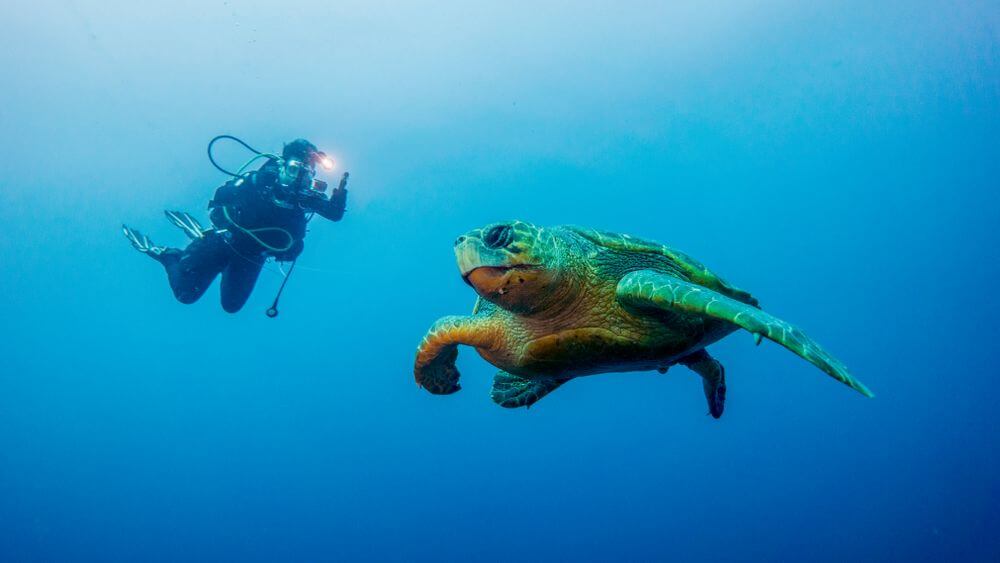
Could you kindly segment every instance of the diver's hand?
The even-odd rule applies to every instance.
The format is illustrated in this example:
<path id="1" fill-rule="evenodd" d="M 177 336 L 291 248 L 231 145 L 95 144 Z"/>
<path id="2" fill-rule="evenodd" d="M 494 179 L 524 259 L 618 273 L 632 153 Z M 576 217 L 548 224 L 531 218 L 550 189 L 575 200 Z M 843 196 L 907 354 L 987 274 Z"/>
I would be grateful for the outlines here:
<path id="1" fill-rule="evenodd" d="M 332 190 L 329 199 L 332 202 L 342 202 L 346 201 L 347 193 L 347 189 L 342 187 L 337 187 Z"/>

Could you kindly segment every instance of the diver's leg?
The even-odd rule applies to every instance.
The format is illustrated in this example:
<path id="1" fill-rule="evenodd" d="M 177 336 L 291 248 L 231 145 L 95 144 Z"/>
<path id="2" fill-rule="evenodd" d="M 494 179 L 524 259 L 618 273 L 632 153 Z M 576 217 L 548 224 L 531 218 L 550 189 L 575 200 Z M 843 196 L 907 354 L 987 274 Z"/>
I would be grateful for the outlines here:
<path id="1" fill-rule="evenodd" d="M 238 253 L 234 250 L 230 250 L 231 255 L 228 264 L 222 272 L 221 287 L 221 303 L 224 310 L 230 313 L 238 312 L 247 301 L 254 288 L 266 258 L 258 254 L 252 254 Z"/>
<path id="2" fill-rule="evenodd" d="M 230 250 L 222 235 L 212 233 L 193 241 L 183 251 L 163 253 L 160 259 L 167 273 L 170 285 L 177 300 L 186 304 L 194 303 L 202 296 L 214 279 L 225 267 L 229 259 Z"/>
<path id="3" fill-rule="evenodd" d="M 715 418 L 720 418 L 723 413 L 726 395 L 725 372 L 723 365 L 709 355 L 707 351 L 703 349 L 681 359 L 680 362 L 703 378 L 703 387 L 711 415 Z"/>

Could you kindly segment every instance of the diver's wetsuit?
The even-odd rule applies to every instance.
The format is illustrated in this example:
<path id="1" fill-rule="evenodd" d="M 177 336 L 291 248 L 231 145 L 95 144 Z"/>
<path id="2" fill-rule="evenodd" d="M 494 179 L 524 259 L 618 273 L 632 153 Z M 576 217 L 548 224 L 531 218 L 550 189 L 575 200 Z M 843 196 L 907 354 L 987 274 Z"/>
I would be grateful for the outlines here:
<path id="1" fill-rule="evenodd" d="M 202 296 L 215 277 L 221 273 L 221 303 L 224 310 L 231 313 L 239 311 L 249 298 L 265 261 L 270 257 L 283 261 L 292 261 L 302 252 L 308 214 L 316 213 L 332 221 L 339 221 L 344 214 L 347 192 L 342 188 L 335 188 L 329 198 L 318 192 L 299 194 L 283 193 L 278 182 L 278 167 L 272 162 L 245 177 L 232 180 L 218 188 L 210 204 L 212 221 L 216 229 L 193 241 L 184 250 L 170 249 L 156 257 L 165 267 L 174 296 L 183 303 L 193 303 Z"/>

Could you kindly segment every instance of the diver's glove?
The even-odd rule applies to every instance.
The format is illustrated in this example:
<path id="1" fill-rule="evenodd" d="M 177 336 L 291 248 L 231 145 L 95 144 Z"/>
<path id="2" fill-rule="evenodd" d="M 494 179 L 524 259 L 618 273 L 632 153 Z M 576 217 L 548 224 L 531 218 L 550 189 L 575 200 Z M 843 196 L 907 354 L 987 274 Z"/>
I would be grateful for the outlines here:
<path id="1" fill-rule="evenodd" d="M 345 188 L 338 187 L 338 188 L 333 189 L 329 197 L 329 201 L 331 206 L 343 208 L 346 205 L 347 191 Z"/>
<path id="2" fill-rule="evenodd" d="M 350 176 L 349 172 L 344 172 L 338 185 L 335 189 L 333 189 L 330 195 L 330 204 L 335 207 L 344 208 L 346 204 L 347 192 L 346 187 Z"/>

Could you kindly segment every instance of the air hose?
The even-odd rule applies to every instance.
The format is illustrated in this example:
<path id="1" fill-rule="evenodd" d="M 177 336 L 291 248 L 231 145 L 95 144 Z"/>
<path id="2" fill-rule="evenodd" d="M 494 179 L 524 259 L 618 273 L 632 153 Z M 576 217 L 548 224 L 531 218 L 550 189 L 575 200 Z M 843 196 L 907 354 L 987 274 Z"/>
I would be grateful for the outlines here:
<path id="1" fill-rule="evenodd" d="M 212 165 L 223 173 L 236 178 L 241 177 L 248 166 L 260 158 L 267 158 L 273 160 L 280 160 L 279 156 L 269 153 L 264 153 L 255 149 L 242 140 L 234 136 L 228 135 L 219 135 L 215 137 L 208 143 L 207 150 L 208 157 Z M 236 173 L 231 172 L 217 163 L 213 156 L 212 149 L 215 143 L 222 139 L 229 139 L 238 143 L 256 155 L 245 163 Z"/>
<path id="2" fill-rule="evenodd" d="M 295 240 L 291 233 L 284 229 L 276 227 L 266 227 L 250 229 L 244 227 L 240 225 L 232 219 L 226 206 L 222 206 L 223 215 L 230 224 L 248 236 L 265 249 L 275 253 L 285 252 L 294 246 Z M 277 247 L 269 244 L 262 240 L 256 233 L 277 232 L 285 235 L 288 239 L 288 243 L 282 247 Z"/>

